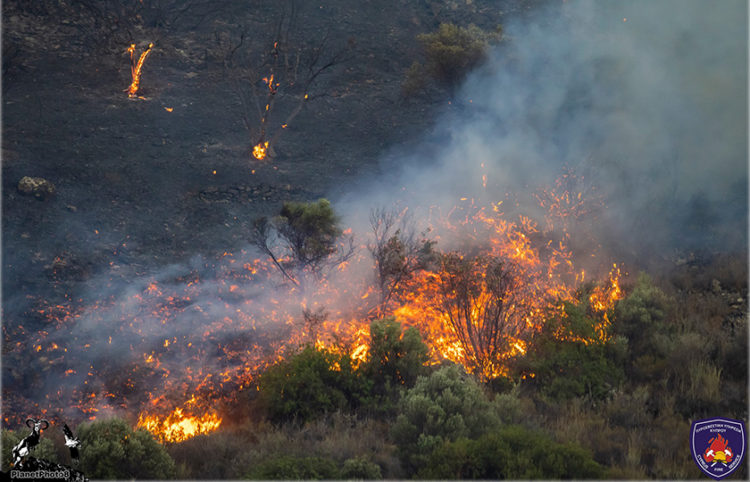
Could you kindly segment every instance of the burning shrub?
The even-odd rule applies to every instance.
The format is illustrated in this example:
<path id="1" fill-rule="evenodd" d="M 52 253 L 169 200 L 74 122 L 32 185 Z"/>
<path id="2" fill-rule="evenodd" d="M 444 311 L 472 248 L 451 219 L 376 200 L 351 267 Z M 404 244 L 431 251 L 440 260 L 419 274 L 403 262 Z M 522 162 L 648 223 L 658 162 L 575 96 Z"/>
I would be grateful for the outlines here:
<path id="1" fill-rule="evenodd" d="M 265 408 L 270 419 L 276 423 L 291 421 L 302 424 L 328 413 L 339 411 L 348 411 L 359 403 L 360 396 L 363 392 L 362 381 L 353 370 L 351 357 L 347 354 L 336 354 L 308 346 L 297 354 L 269 368 L 262 376 L 259 383 L 261 405 Z"/>
<path id="2" fill-rule="evenodd" d="M 416 63 L 409 69 L 404 85 L 404 93 L 408 94 L 415 93 L 412 89 L 420 90 L 424 83 L 422 79 L 428 76 L 442 87 L 452 91 L 458 86 L 468 73 L 485 59 L 490 45 L 499 41 L 503 32 L 499 26 L 495 32 L 487 32 L 472 24 L 465 28 L 449 23 L 442 23 L 436 32 L 418 35 L 417 39 L 421 46 L 425 59 L 425 64 Z"/>
<path id="3" fill-rule="evenodd" d="M 163 446 L 158 443 L 148 431 L 141 429 L 134 431 L 124 419 L 112 418 L 81 424 L 78 429 L 78 434 L 81 441 L 81 470 L 91 479 L 164 479 L 174 477 L 176 465 Z"/>
<path id="4" fill-rule="evenodd" d="M 446 441 L 452 441 L 462 437 L 475 438 L 486 432 L 497 428 L 500 423 L 491 403 L 487 399 L 480 386 L 457 365 L 451 365 L 442 368 L 427 377 L 420 377 L 413 388 L 405 393 L 398 405 L 398 416 L 392 430 L 392 435 L 399 449 L 402 462 L 406 469 L 412 473 L 423 467 L 428 461 L 430 453 Z"/>
<path id="5" fill-rule="evenodd" d="M 577 445 L 556 443 L 546 435 L 528 430 L 519 426 L 508 426 L 495 433 L 488 433 L 475 440 L 462 438 L 453 442 L 447 442 L 433 452 L 429 458 L 429 463 L 419 473 L 420 478 L 435 479 L 598 479 L 605 475 L 603 468 L 593 460 L 591 454 Z"/>
<path id="6" fill-rule="evenodd" d="M 566 303 L 565 314 L 547 322 L 540 333 L 532 339 L 528 352 L 517 364 L 527 385 L 535 388 L 538 393 L 554 401 L 558 401 L 575 397 L 587 396 L 593 399 L 603 399 L 625 379 L 622 367 L 625 346 L 621 338 L 603 341 L 598 339 L 596 329 L 598 321 L 587 315 L 588 301 L 575 305 Z"/>

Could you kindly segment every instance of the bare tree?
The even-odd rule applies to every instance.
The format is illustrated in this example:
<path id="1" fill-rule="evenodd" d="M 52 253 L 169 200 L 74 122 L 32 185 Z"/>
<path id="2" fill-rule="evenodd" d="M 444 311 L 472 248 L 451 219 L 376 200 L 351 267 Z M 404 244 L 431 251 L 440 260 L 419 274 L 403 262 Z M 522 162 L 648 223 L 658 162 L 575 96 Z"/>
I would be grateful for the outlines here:
<path id="1" fill-rule="evenodd" d="M 478 375 L 487 376 L 494 372 L 499 361 L 509 352 L 512 340 L 524 330 L 523 308 L 526 304 L 521 297 L 523 292 L 516 284 L 516 278 L 511 265 L 496 258 L 481 255 L 470 258 L 455 253 L 443 254 L 440 276 L 436 278 L 437 295 L 433 301 L 438 312 L 442 313 L 465 351 L 466 361 L 474 366 Z"/>
<path id="2" fill-rule="evenodd" d="M 400 212 L 378 208 L 370 212 L 370 224 L 375 239 L 367 246 L 375 263 L 377 286 L 380 293 L 380 300 L 378 310 L 378 316 L 385 316 L 388 304 L 405 284 L 410 280 L 416 271 L 430 267 L 436 259 L 433 249 L 435 242 L 425 239 L 426 232 L 417 237 L 412 217 L 406 210 Z"/>
<path id="3" fill-rule="evenodd" d="M 246 25 L 233 33 L 216 33 L 216 41 L 223 56 L 224 69 L 241 104 L 243 123 L 253 142 L 253 156 L 257 159 L 263 159 L 274 154 L 274 146 L 284 130 L 299 114 L 307 103 L 327 95 L 326 91 L 316 89 L 323 76 L 351 56 L 353 40 L 338 48 L 331 45 L 330 32 L 325 32 L 315 40 L 311 39 L 300 26 L 298 6 L 294 0 L 278 3 L 278 18 L 270 29 L 267 25 L 260 42 L 250 40 L 250 31 L 254 40 L 259 37 L 257 29 Z"/>

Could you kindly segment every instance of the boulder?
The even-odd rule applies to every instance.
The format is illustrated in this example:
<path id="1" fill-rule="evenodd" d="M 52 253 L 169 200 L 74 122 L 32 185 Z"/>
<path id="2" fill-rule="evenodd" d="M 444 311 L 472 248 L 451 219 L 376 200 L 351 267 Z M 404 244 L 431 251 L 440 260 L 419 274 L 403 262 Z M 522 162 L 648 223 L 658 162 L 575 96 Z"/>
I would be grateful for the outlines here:
<path id="1" fill-rule="evenodd" d="M 43 178 L 25 176 L 19 181 L 18 190 L 21 194 L 33 196 L 38 199 L 43 200 L 48 198 L 55 194 L 56 190 L 55 185 L 49 181 Z"/>

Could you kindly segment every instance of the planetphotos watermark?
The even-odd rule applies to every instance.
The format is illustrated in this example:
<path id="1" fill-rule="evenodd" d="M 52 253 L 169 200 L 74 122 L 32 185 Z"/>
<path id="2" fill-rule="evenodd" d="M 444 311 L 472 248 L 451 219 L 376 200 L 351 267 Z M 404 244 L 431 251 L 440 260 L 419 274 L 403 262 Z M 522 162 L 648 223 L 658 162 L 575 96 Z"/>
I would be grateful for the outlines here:
<path id="1" fill-rule="evenodd" d="M 52 470 L 54 471 L 47 470 L 23 471 L 14 469 L 10 471 L 11 479 L 18 479 L 64 479 L 66 480 L 70 478 L 70 471 L 65 469 L 61 470 Z"/>

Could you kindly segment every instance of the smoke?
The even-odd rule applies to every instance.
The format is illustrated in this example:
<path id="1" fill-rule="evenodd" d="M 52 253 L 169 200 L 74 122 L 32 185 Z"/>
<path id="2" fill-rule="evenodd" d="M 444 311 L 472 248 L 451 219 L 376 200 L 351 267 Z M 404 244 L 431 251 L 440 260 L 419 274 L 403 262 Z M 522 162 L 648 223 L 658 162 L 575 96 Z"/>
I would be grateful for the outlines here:
<path id="1" fill-rule="evenodd" d="M 352 223 L 372 204 L 400 200 L 411 206 L 452 206 L 462 197 L 499 201 L 506 192 L 531 191 L 551 183 L 568 166 L 593 186 L 606 205 L 596 224 L 601 243 L 612 252 L 640 262 L 653 255 L 667 255 L 675 249 L 731 250 L 747 246 L 747 3 L 739 1 L 717 3 L 674 1 L 598 2 L 578 1 L 556 4 L 526 18 L 504 24 L 505 38 L 493 51 L 488 63 L 472 75 L 428 139 L 407 155 L 393 156 L 383 164 L 386 179 L 371 186 L 370 195 L 363 195 L 361 189 L 344 197 L 338 205 L 349 207 Z"/>
<path id="2" fill-rule="evenodd" d="M 471 75 L 424 141 L 382 160 L 382 177 L 359 180 L 351 191 L 337 194 L 334 206 L 361 242 L 369 230 L 368 213 L 377 206 L 409 208 L 416 220 L 433 212 L 446 213 L 461 202 L 481 204 L 505 201 L 511 210 L 539 215 L 538 203 L 531 194 L 551 185 L 566 167 L 574 169 L 606 205 L 591 223 L 597 240 L 613 256 L 626 256 L 638 262 L 679 249 L 731 250 L 747 246 L 747 7 L 745 2 L 645 1 L 633 2 L 566 2 L 504 25 L 505 38 L 492 52 L 487 63 Z M 115 403 L 131 410 L 172 390 L 176 405 L 201 387 L 213 390 L 238 390 L 237 381 L 253 378 L 243 367 L 272 362 L 295 331 L 300 332 L 302 308 L 326 307 L 334 320 L 353 312 L 372 275 L 372 261 L 360 246 L 361 262 L 346 273 L 328 278 L 333 288 L 316 294 L 277 288 L 284 281 L 278 273 L 263 273 L 252 250 L 217 261 L 199 259 L 149 275 L 113 281 L 97 276 L 86 299 L 98 300 L 28 346 L 44 346 L 45 362 L 38 361 L 38 379 L 28 385 L 50 395 L 59 387 L 69 387 L 47 402 L 30 388 L 18 391 L 42 404 L 67 408 L 90 392 L 98 396 L 86 406 L 103 410 Z M 50 342 L 69 348 L 64 367 L 56 366 L 45 376 Z M 439 247 L 449 249 L 457 240 L 442 235 Z M 8 354 L 3 361 L 12 365 L 15 359 Z M 116 392 L 113 402 L 102 394 Z M 61 377 L 68 366 L 76 372 Z M 508 192 L 522 193 L 510 200 Z"/>

